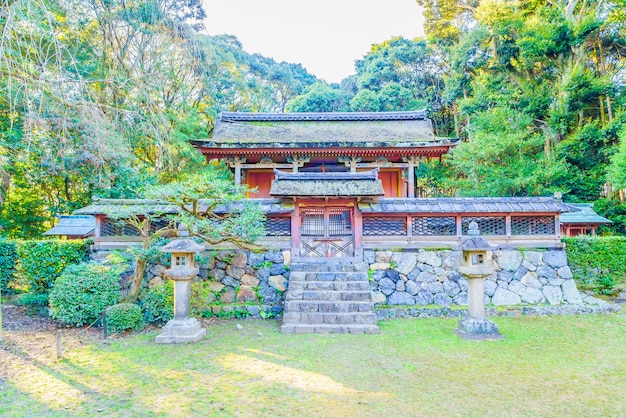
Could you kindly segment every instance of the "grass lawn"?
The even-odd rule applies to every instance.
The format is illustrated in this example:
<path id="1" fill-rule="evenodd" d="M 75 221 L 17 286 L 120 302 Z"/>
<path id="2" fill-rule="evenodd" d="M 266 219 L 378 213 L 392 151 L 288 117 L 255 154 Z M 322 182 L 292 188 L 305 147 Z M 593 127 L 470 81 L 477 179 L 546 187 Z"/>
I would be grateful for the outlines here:
<path id="1" fill-rule="evenodd" d="M 277 331 L 279 323 L 275 321 L 239 321 L 245 329 L 237 330 L 235 321 L 220 322 L 210 327 L 206 339 L 194 345 L 158 346 L 152 342 L 156 331 L 114 339 L 107 346 L 94 336 L 66 336 L 64 359 L 56 361 L 54 332 L 5 332 L 5 342 L 0 351 L 0 416 L 93 416 L 342 417 L 419 417 L 494 416 L 582 417 L 621 416 L 626 415 L 626 314 L 549 317 L 494 318 L 506 341 L 470 342 L 461 340 L 452 333 L 456 319 L 417 319 L 380 322 L 381 335 L 283 335 Z"/>

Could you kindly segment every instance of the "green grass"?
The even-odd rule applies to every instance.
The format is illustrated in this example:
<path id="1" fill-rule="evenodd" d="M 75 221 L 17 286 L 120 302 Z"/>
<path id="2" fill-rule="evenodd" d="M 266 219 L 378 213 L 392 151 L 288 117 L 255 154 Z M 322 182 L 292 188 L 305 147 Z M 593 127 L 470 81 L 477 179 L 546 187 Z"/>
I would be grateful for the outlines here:
<path id="1" fill-rule="evenodd" d="M 0 351 L 0 416 L 105 416 L 340 417 L 492 416 L 501 417 L 623 416 L 626 404 L 626 317 L 621 314 L 550 317 L 495 318 L 506 341 L 465 342 L 453 334 L 456 319 L 397 320 L 381 322 L 381 335 L 285 335 L 278 332 L 277 321 L 240 321 L 245 330 L 239 331 L 235 328 L 236 321 L 223 321 L 209 328 L 207 338 L 195 345 L 158 346 L 153 343 L 154 332 L 113 340 L 109 346 L 99 342 L 84 344 L 69 339 L 64 360 L 53 360 L 54 336 L 38 337 L 5 332 L 5 349 Z M 35 348 L 44 346 L 44 350 L 34 357 Z"/>

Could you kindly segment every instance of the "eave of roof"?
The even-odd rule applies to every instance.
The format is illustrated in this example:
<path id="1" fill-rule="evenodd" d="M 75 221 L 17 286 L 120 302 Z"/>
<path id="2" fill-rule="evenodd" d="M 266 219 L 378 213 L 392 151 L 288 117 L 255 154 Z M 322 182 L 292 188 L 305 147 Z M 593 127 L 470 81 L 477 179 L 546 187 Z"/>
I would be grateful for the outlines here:
<path id="1" fill-rule="evenodd" d="M 76 210 L 74 214 L 93 215 L 102 215 L 113 214 L 118 216 L 131 213 L 139 214 L 143 213 L 157 215 L 171 215 L 179 213 L 179 207 L 170 203 L 158 200 L 142 199 L 95 199 L 92 204 L 86 207 Z M 262 212 L 269 214 L 274 214 L 291 213 L 293 210 L 293 203 L 271 198 L 261 198 L 257 199 L 252 198 L 224 205 L 217 206 L 214 211 L 216 213 L 228 213 L 233 211 L 242 210 L 246 204 L 258 204 Z M 204 200 L 200 199 L 200 204 L 199 211 L 202 212 L 207 210 L 212 201 Z"/>
<path id="2" fill-rule="evenodd" d="M 579 209 L 579 211 L 577 212 L 566 213 L 562 215 L 560 219 L 562 224 L 576 224 L 580 225 L 587 224 L 607 224 L 612 223 L 612 221 L 602 216 L 597 214 L 593 209 L 593 204 L 575 204 L 573 203 L 569 205 Z"/>
<path id="3" fill-rule="evenodd" d="M 426 120 L 426 115 L 424 110 L 419 110 L 415 111 L 383 112 L 304 112 L 282 113 L 227 112 L 225 111 L 221 112 L 220 117 L 221 121 L 235 122 L 240 121 L 364 121 L 416 120 Z"/>
<path id="4" fill-rule="evenodd" d="M 86 236 L 95 231 L 96 222 L 94 216 L 61 216 L 57 225 L 42 234 L 46 236 Z"/>
<path id="5" fill-rule="evenodd" d="M 552 197 L 469 197 L 465 198 L 387 198 L 381 199 L 377 202 L 359 202 L 359 209 L 364 213 L 411 213 L 415 214 L 438 213 L 448 213 L 452 214 L 461 213 L 561 213 L 579 210 Z"/>

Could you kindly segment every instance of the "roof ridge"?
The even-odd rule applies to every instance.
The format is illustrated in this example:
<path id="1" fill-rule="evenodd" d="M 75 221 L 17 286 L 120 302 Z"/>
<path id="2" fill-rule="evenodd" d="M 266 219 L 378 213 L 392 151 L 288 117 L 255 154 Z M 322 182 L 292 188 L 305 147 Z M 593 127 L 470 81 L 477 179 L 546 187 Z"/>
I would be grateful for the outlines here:
<path id="1" fill-rule="evenodd" d="M 425 110 L 418 110 L 416 111 L 371 112 L 303 112 L 281 113 L 257 112 L 234 112 L 222 111 L 220 115 L 220 121 L 225 122 L 268 121 L 353 121 L 368 120 L 372 121 L 377 120 L 383 121 L 406 120 L 426 120 Z"/>

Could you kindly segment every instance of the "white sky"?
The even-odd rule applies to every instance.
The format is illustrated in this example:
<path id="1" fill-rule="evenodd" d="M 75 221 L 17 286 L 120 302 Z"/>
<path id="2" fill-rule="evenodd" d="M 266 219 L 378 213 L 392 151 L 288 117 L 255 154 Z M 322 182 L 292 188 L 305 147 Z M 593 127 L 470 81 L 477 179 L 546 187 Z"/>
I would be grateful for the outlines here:
<path id="1" fill-rule="evenodd" d="M 423 18 L 421 9 L 414 0 L 203 0 L 207 16 L 205 22 L 206 30 L 210 35 L 227 34 L 235 35 L 243 45 L 244 50 L 250 53 L 259 53 L 280 62 L 300 63 L 311 73 L 329 82 L 338 82 L 354 72 L 354 61 L 363 57 L 373 44 L 382 42 L 394 36 L 401 36 L 410 39 L 423 35 Z"/>

